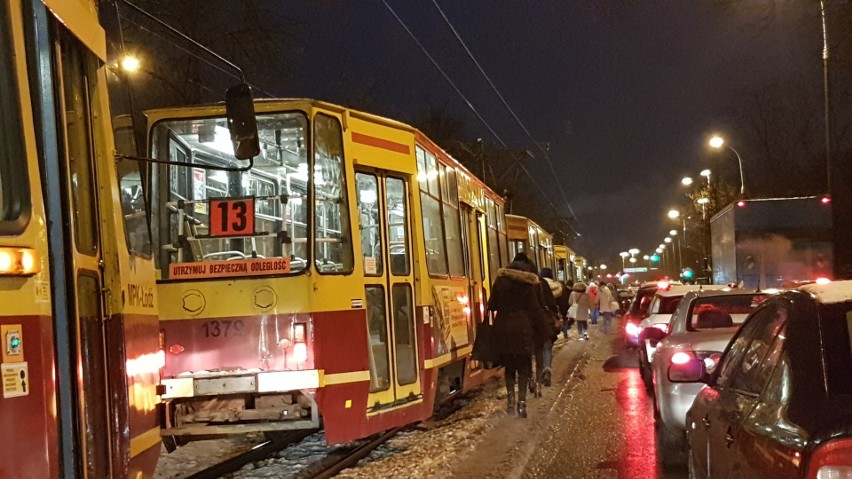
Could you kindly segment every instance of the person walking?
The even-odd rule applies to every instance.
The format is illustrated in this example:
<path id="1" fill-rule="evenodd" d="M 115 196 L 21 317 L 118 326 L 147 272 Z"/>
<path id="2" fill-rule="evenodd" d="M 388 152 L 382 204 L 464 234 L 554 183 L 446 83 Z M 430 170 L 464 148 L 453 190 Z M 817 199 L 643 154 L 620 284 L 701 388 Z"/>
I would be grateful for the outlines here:
<path id="1" fill-rule="evenodd" d="M 577 323 L 578 332 L 580 341 L 589 339 L 588 332 L 588 324 L 592 310 L 594 306 L 594 302 L 587 292 L 587 285 L 581 281 L 575 283 L 571 294 L 569 298 L 569 304 L 573 306 L 575 304 L 577 305 L 575 318 Z"/>
<path id="2" fill-rule="evenodd" d="M 586 293 L 590 296 L 592 303 L 592 309 L 591 313 L 590 324 L 594 325 L 598 324 L 599 311 L 597 307 L 597 301 L 598 287 L 596 283 L 590 282 L 587 287 Z"/>
<path id="3" fill-rule="evenodd" d="M 504 369 L 507 392 L 507 414 L 514 414 L 516 410 L 520 417 L 527 418 L 526 405 L 526 393 L 531 371 L 531 360 L 534 344 L 534 325 L 536 321 L 543 321 L 543 311 L 539 303 L 540 282 L 539 278 L 525 254 L 519 253 L 507 267 L 499 269 L 488 303 L 488 310 L 496 313 L 493 329 L 494 345 Z M 515 401 L 517 383 L 517 407 Z"/>
<path id="4" fill-rule="evenodd" d="M 611 286 L 605 283 L 602 283 L 598 289 L 598 293 L 595 299 L 596 304 L 603 322 L 603 332 L 607 334 L 611 333 L 612 319 L 617 308 L 617 304 L 614 299 Z"/>
<path id="5" fill-rule="evenodd" d="M 551 318 L 548 322 L 547 327 L 543 332 L 541 348 L 541 363 L 537 362 L 537 379 L 543 386 L 548 387 L 551 385 L 552 367 L 552 361 L 553 355 L 552 350 L 554 342 L 558 339 L 558 333 L 561 329 L 562 316 L 559 306 L 559 298 L 566 296 L 561 283 L 553 279 L 553 273 L 551 268 L 542 268 L 540 273 L 543 289 L 544 304 L 547 314 Z"/>
<path id="6" fill-rule="evenodd" d="M 572 316 L 572 311 L 570 307 L 569 299 L 575 282 L 571 279 L 568 279 L 564 284 L 564 295 L 557 299 L 557 303 L 560 304 L 560 307 L 564 307 L 564 315 L 565 319 L 562 326 L 563 337 L 567 340 L 569 336 L 568 332 L 576 320 L 575 316 Z"/>

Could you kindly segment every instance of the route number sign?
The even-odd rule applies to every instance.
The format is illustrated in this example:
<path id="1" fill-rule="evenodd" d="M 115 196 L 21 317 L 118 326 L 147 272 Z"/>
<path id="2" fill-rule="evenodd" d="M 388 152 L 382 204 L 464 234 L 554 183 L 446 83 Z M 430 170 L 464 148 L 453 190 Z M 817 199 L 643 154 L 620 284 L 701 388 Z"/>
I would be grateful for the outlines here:
<path id="1" fill-rule="evenodd" d="M 210 236 L 216 237 L 237 236 L 249 236 L 254 234 L 255 230 L 255 207 L 253 198 L 245 198 L 241 199 L 210 200 Z"/>

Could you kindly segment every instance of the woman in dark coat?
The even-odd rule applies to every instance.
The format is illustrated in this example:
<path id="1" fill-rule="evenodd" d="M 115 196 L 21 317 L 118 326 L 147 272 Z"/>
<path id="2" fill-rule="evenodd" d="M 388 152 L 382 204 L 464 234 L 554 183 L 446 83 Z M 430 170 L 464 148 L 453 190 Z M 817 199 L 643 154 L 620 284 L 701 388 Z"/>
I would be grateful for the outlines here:
<path id="1" fill-rule="evenodd" d="M 504 368 L 507 391 L 507 412 L 512 415 L 515 411 L 515 385 L 517 381 L 517 412 L 522 417 L 526 417 L 526 391 L 531 373 L 531 356 L 534 351 L 535 323 L 545 321 L 539 301 L 540 287 L 539 278 L 530 262 L 523 253 L 519 253 L 508 267 L 499 270 L 488 303 L 488 309 L 496 313 L 493 332 L 494 340 L 493 344 L 500 357 L 500 361 Z"/>

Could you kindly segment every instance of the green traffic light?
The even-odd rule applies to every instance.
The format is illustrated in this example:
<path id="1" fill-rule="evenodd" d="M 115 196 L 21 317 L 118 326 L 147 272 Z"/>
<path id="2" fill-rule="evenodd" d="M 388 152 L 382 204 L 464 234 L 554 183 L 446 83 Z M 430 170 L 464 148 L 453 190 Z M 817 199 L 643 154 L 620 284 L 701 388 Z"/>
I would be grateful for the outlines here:
<path id="1" fill-rule="evenodd" d="M 16 348 L 20 346 L 21 341 L 19 337 L 15 337 L 10 340 L 10 345 L 12 348 Z"/>
<path id="2" fill-rule="evenodd" d="M 651 262 L 658 262 L 660 259 L 659 255 L 655 254 L 651 256 L 649 258 Z"/>
<path id="3" fill-rule="evenodd" d="M 687 279 L 691 279 L 692 278 L 694 273 L 693 272 L 691 269 L 686 269 L 682 272 L 682 276 Z"/>

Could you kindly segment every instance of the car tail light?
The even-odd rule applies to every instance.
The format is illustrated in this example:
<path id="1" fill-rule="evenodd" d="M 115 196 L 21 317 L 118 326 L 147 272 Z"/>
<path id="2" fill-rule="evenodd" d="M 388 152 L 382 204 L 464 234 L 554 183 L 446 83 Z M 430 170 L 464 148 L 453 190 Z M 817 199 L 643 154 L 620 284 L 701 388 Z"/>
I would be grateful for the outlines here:
<path id="1" fill-rule="evenodd" d="M 671 359 L 671 363 L 675 365 L 681 365 L 687 363 L 694 358 L 690 353 L 679 351 L 672 355 Z"/>
<path id="2" fill-rule="evenodd" d="M 722 353 L 717 351 L 698 351 L 695 353 L 697 358 L 702 360 L 704 364 L 705 369 L 708 373 L 712 373 L 715 369 L 719 363 L 722 357 Z"/>
<path id="3" fill-rule="evenodd" d="M 825 277 L 819 277 L 815 279 L 816 284 L 827 284 L 831 283 L 831 280 L 829 278 Z"/>
<path id="4" fill-rule="evenodd" d="M 637 336 L 638 335 L 640 331 L 640 327 L 634 323 L 630 322 L 627 322 L 625 326 L 625 332 L 629 335 L 633 336 Z"/>
<path id="5" fill-rule="evenodd" d="M 823 196 L 822 196 L 820 200 L 821 204 L 826 205 L 830 204 L 831 202 L 831 197 L 827 195 Z"/>
<path id="6" fill-rule="evenodd" d="M 662 280 L 663 281 L 659 281 L 657 284 L 658 289 L 663 290 L 667 290 L 670 288 L 670 284 L 668 281 Z"/>
<path id="7" fill-rule="evenodd" d="M 837 479 L 852 478 L 852 439 L 845 438 L 843 439 L 836 439 L 825 443 L 818 447 L 811 455 L 808 465 L 808 472 L 806 477 L 810 479 Z"/>

